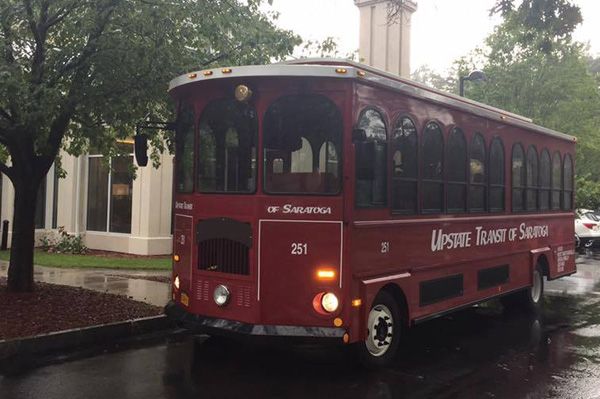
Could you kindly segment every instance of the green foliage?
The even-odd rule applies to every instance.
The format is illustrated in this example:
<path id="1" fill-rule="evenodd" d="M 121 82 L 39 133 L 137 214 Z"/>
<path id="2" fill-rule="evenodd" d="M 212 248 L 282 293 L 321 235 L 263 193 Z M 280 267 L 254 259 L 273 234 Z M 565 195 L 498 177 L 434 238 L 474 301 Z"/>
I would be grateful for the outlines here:
<path id="1" fill-rule="evenodd" d="M 167 120 L 174 114 L 166 92 L 166 83 L 174 77 L 193 69 L 209 68 L 219 65 L 262 64 L 285 57 L 301 41 L 293 33 L 275 28 L 271 18 L 259 11 L 260 0 L 239 1 L 233 0 L 186 0 L 175 2 L 164 0 L 147 1 L 141 0 L 39 0 L 31 1 L 5 0 L 0 7 L 0 47 L 4 56 L 0 58 L 0 138 L 7 139 L 24 131 L 33 138 L 35 154 L 55 156 L 50 138 L 53 125 L 64 124 L 64 147 L 70 154 L 81 154 L 91 145 L 107 156 L 119 152 L 114 139 L 132 136 L 135 123 L 144 119 Z M 164 150 L 161 137 L 152 141 L 159 150 Z"/>
<path id="2" fill-rule="evenodd" d="M 339 53 L 338 44 L 334 37 L 328 37 L 321 41 L 308 40 L 303 43 L 302 49 L 302 54 L 300 58 L 312 58 L 316 57 L 323 58 L 327 57 L 330 58 L 341 58 L 351 60 L 356 60 L 358 57 L 358 50 L 350 53 L 345 54 Z"/>
<path id="3" fill-rule="evenodd" d="M 589 209 L 595 210 L 596 209 L 600 209 L 600 182 L 591 179 L 589 175 L 579 176 L 576 179 L 576 196 L 575 203 L 578 208 Z"/>
<path id="4" fill-rule="evenodd" d="M 457 93 L 458 81 L 457 77 L 458 73 L 452 73 L 447 76 L 445 76 L 433 70 L 427 65 L 423 65 L 416 69 L 411 75 L 411 79 L 415 81 L 436 89 L 452 93 Z"/>
<path id="5" fill-rule="evenodd" d="M 559 51 L 564 44 L 570 43 L 572 34 L 575 29 L 582 21 L 581 9 L 569 0 L 522 0 L 519 5 L 515 7 L 515 0 L 498 0 L 491 11 L 492 14 L 497 13 L 501 14 L 510 28 L 507 32 L 512 39 L 514 45 L 518 45 L 522 49 L 537 51 L 549 54 Z"/>
<path id="6" fill-rule="evenodd" d="M 87 252 L 88 248 L 84 245 L 82 236 L 68 233 L 63 226 L 60 226 L 57 233 L 52 232 L 41 238 L 41 249 L 48 253 L 80 254 L 84 254 Z"/>

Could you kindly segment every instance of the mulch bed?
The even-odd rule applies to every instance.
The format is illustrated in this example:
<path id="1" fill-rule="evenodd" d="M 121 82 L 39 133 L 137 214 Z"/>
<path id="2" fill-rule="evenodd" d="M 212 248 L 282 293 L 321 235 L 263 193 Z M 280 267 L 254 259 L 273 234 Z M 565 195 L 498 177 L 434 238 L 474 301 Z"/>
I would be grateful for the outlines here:
<path id="1" fill-rule="evenodd" d="M 0 340 L 32 336 L 52 332 L 70 329 L 110 323 L 162 314 L 162 308 L 129 299 L 123 296 L 93 291 L 80 288 L 36 282 L 35 292 L 29 293 L 11 293 L 6 290 L 6 278 L 0 278 Z"/>

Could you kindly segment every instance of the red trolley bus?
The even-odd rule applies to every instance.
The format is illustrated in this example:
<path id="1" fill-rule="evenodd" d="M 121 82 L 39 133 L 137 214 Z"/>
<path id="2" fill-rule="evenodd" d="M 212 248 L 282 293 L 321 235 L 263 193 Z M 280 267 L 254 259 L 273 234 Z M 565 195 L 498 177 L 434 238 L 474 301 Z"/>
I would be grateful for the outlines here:
<path id="1" fill-rule="evenodd" d="M 543 292 L 543 281 L 575 273 L 573 209 L 574 138 L 536 125 L 526 118 L 414 83 L 361 64 L 335 60 L 309 60 L 294 63 L 210 69 L 174 78 L 169 89 L 178 106 L 175 165 L 173 298 L 164 311 L 187 327 L 213 334 L 226 333 L 333 338 L 345 343 L 356 343 L 364 361 L 376 365 L 388 364 L 396 353 L 403 328 L 500 295 L 506 304 L 539 307 Z"/>

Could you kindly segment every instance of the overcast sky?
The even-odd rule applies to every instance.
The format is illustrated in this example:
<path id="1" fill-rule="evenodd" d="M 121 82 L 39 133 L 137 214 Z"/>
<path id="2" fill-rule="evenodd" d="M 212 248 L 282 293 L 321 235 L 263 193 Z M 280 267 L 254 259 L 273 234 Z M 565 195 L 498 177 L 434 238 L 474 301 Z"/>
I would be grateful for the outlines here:
<path id="1" fill-rule="evenodd" d="M 491 18 L 488 12 L 496 0 L 417 0 L 419 10 L 413 15 L 411 39 L 411 71 L 425 64 L 441 72 L 450 67 L 453 61 L 481 44 L 486 36 L 493 31 L 493 27 L 500 21 L 497 17 Z M 342 55 L 358 49 L 358 9 L 352 0 L 273 0 L 273 6 L 265 9 L 278 11 L 280 15 L 277 24 L 283 28 L 290 29 L 301 35 L 304 39 L 321 40 L 329 36 L 336 38 Z M 576 0 L 582 11 L 584 21 L 575 33 L 575 39 L 591 44 L 591 53 L 600 56 L 600 0 Z"/>

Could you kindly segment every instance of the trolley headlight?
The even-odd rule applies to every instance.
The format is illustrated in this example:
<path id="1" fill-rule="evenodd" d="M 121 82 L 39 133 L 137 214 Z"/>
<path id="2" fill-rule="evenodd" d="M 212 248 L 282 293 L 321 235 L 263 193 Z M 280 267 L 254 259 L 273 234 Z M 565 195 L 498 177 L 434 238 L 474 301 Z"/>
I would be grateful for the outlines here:
<path id="1" fill-rule="evenodd" d="M 218 306 L 223 306 L 227 304 L 230 298 L 230 293 L 229 289 L 225 286 L 224 285 L 220 285 L 215 288 L 213 295 L 213 298 L 215 302 Z"/>
<path id="2" fill-rule="evenodd" d="M 173 283 L 174 287 L 178 290 L 180 289 L 180 280 L 178 276 L 175 276 L 174 282 Z"/>
<path id="3" fill-rule="evenodd" d="M 323 295 L 321 299 L 321 305 L 324 310 L 330 313 L 334 312 L 338 309 L 339 305 L 339 301 L 336 295 L 330 292 L 328 292 Z"/>

